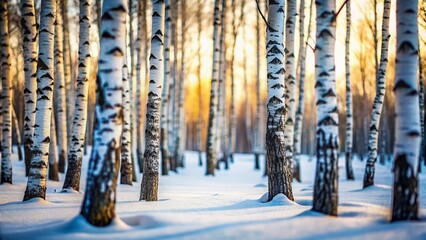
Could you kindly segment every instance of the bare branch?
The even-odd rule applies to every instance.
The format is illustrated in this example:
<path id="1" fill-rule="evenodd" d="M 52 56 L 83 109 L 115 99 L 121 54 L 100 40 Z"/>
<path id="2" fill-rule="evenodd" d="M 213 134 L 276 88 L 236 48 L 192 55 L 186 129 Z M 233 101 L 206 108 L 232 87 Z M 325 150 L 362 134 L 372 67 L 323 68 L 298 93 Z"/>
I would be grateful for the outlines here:
<path id="1" fill-rule="evenodd" d="M 259 5 L 259 1 L 257 0 L 255 0 L 256 2 L 257 7 L 258 11 L 265 23 L 268 27 L 268 28 L 272 29 L 270 25 L 268 23 L 264 15 L 261 10 Z"/>

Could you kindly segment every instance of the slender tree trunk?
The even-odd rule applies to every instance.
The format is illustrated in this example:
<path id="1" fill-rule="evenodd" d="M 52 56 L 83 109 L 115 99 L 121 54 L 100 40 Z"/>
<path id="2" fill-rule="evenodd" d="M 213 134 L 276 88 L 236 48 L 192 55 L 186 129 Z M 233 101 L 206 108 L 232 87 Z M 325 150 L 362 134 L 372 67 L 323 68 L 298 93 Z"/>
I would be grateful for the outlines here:
<path id="1" fill-rule="evenodd" d="M 165 20 L 164 43 L 164 77 L 162 93 L 161 112 L 161 119 L 160 142 L 162 162 L 162 175 L 168 175 L 169 161 L 168 145 L 167 122 L 168 105 L 169 93 L 169 82 L 171 77 L 170 66 L 170 61 L 171 29 L 172 19 L 170 15 L 170 0 L 165 0 Z"/>
<path id="2" fill-rule="evenodd" d="M 426 155 L 425 140 L 425 125 L 424 127 L 425 115 L 424 103 L 425 99 L 425 89 L 423 75 L 423 70 L 421 54 L 420 45 L 419 46 L 419 97 L 420 116 L 421 134 L 421 138 L 422 140 L 420 149 L 419 166 L 419 170 L 421 170 L 421 165 L 425 163 L 423 162 L 426 160 L 425 153 Z"/>
<path id="3" fill-rule="evenodd" d="M 21 143 L 21 135 L 19 122 L 16 114 L 15 109 L 16 108 L 12 107 L 12 117 L 13 123 L 15 130 L 16 139 L 18 154 L 18 158 L 20 162 L 21 160 L 22 162 L 23 158 Z"/>
<path id="4" fill-rule="evenodd" d="M 418 98 L 418 82 L 417 78 L 418 62 L 418 25 L 417 21 L 418 7 L 418 0 L 413 0 L 407 1 L 397 0 L 397 46 L 396 67 L 395 86 L 394 91 L 396 99 L 395 105 L 396 121 L 394 165 L 394 181 L 392 201 L 392 212 L 391 221 L 406 220 L 414 220 L 418 219 L 418 177 L 417 164 L 418 164 L 421 140 Z"/>
<path id="5" fill-rule="evenodd" d="M 311 27 L 313 7 L 314 1 L 312 0 L 310 2 L 308 26 L 307 32 L 307 36 L 305 39 L 304 30 L 304 18 L 305 0 L 301 0 L 300 7 L 300 28 L 299 57 L 298 61 L 299 69 L 299 95 L 298 104 L 296 112 L 294 131 L 295 131 L 294 144 L 294 169 L 293 176 L 297 181 L 301 182 L 301 178 L 300 157 L 302 150 L 302 139 L 303 121 L 305 100 L 304 96 L 305 84 L 305 80 L 306 58 L 307 50 L 306 46 L 310 36 L 311 31 Z"/>
<path id="6" fill-rule="evenodd" d="M 202 46 L 201 40 L 202 32 L 202 11 L 203 5 L 202 0 L 198 0 L 197 19 L 197 27 L 198 31 L 197 36 L 198 43 L 197 56 L 198 63 L 197 67 L 198 97 L 198 113 L 196 133 L 197 135 L 196 139 L 197 143 L 196 142 L 198 152 L 199 154 L 199 161 L 198 165 L 202 167 L 202 136 L 203 122 L 202 117 L 203 109 L 202 86 L 201 78 L 202 70 L 202 58 L 201 54 L 202 54 L 201 50 Z"/>
<path id="7" fill-rule="evenodd" d="M 261 51 L 260 46 L 260 18 L 258 12 L 256 15 L 256 91 L 256 95 L 257 99 L 256 103 L 255 124 L 254 134 L 253 138 L 254 144 L 255 164 L 254 168 L 257 170 L 260 170 L 260 163 L 259 156 L 262 151 L 261 146 L 261 117 L 262 99 L 260 85 L 260 59 L 261 61 L 260 54 Z"/>
<path id="8" fill-rule="evenodd" d="M 55 31 L 55 91 L 54 93 L 57 124 L 56 131 L 57 140 L 58 145 L 57 145 L 60 158 L 59 171 L 64 172 L 66 157 L 65 157 L 68 150 L 68 139 L 66 103 L 66 81 L 64 73 L 63 38 L 63 25 L 60 6 L 61 1 L 56 0 L 57 8 L 56 12 Z"/>
<path id="9" fill-rule="evenodd" d="M 214 17 L 213 15 L 214 22 L 213 45 L 214 52 L 213 55 L 213 66 L 210 97 L 209 117 L 207 138 L 206 145 L 206 154 L 207 158 L 206 171 L 206 175 L 214 175 L 215 162 L 216 158 L 215 139 L 215 123 L 217 115 L 217 95 L 216 97 L 218 86 L 217 88 L 217 84 L 219 77 L 219 70 L 220 48 L 220 44 L 219 31 L 221 24 L 219 13 L 220 9 L 219 0 L 215 0 L 214 7 Z"/>
<path id="10" fill-rule="evenodd" d="M 65 131 L 67 132 L 67 136 L 71 134 L 70 131 L 72 128 L 71 123 L 72 125 L 71 119 L 74 119 L 74 108 L 75 102 L 72 97 L 72 93 L 71 90 L 73 89 L 72 84 L 71 66 L 72 62 L 71 60 L 70 39 L 69 35 L 68 6 L 68 0 L 61 0 L 61 10 L 63 22 L 63 55 L 64 73 L 65 87 L 66 95 L 62 95 L 66 100 L 66 111 L 67 119 L 66 123 L 67 125 Z M 59 151 L 59 159 L 58 157 L 59 165 L 59 172 L 64 173 L 65 169 L 67 153 L 67 148 Z M 65 147 L 69 138 L 64 138 L 68 140 L 63 143 Z M 64 122 L 60 122 L 58 126 L 62 124 Z M 59 140 L 62 137 L 58 137 Z M 62 130 L 57 132 L 64 131 Z"/>
<path id="11" fill-rule="evenodd" d="M 296 110 L 295 102 L 296 82 L 296 66 L 294 50 L 295 25 L 297 12 L 296 9 L 296 0 L 288 0 L 287 10 L 286 14 L 285 31 L 286 31 L 285 38 L 285 82 L 286 96 L 285 101 L 287 110 L 284 136 L 286 148 L 286 161 L 291 164 L 292 175 L 293 175 L 294 140 L 294 125 Z"/>
<path id="12" fill-rule="evenodd" d="M 354 175 L 352 163 L 353 136 L 353 116 L 352 93 L 351 83 L 350 66 L 350 44 L 351 22 L 351 5 L 350 1 L 346 1 L 346 28 L 345 51 L 345 61 L 346 83 L 346 133 L 345 138 L 346 136 L 345 154 L 346 178 L 349 180 L 354 180 Z"/>
<path id="13" fill-rule="evenodd" d="M 64 189 L 71 189 L 79 192 L 80 186 L 81 168 L 83 156 L 83 150 L 85 137 L 88 106 L 88 96 L 89 78 L 91 57 L 90 54 L 90 39 L 91 17 L 91 7 L 89 0 L 80 0 L 80 10 L 79 21 L 80 25 L 79 54 L 79 62 L 76 95 L 74 99 L 76 100 L 75 105 L 75 109 L 72 127 L 70 145 L 68 155 L 68 166 L 63 188 Z"/>
<path id="14" fill-rule="evenodd" d="M 386 89 L 386 72 L 388 61 L 388 45 L 390 37 L 389 30 L 389 22 L 390 14 L 391 0 L 385 0 L 384 3 L 383 19 L 382 30 L 382 39 L 381 54 L 377 85 L 376 96 L 373 105 L 373 110 L 371 119 L 369 136 L 368 157 L 365 171 L 363 185 L 363 189 L 374 184 L 375 165 L 377 161 L 378 151 L 378 142 L 380 122 L 380 117 L 382 112 Z"/>
<path id="15" fill-rule="evenodd" d="M 129 148 L 129 165 L 125 166 L 130 168 L 126 170 L 129 171 L 133 174 L 127 175 L 133 180 L 131 181 L 136 181 L 135 175 L 133 173 L 133 168 L 131 167 L 135 160 L 134 153 L 136 149 L 134 147 L 134 143 L 137 139 L 136 128 L 136 124 L 133 123 L 136 121 L 136 114 L 134 114 L 135 98 L 135 90 L 136 86 L 134 85 L 136 82 L 136 64 L 137 60 L 135 58 L 135 44 L 133 24 L 134 23 L 135 13 L 137 10 L 138 1 L 129 0 L 129 22 L 130 20 L 128 37 L 129 37 L 130 60 L 127 64 L 128 67 L 130 65 L 131 69 L 128 73 L 129 85 L 129 100 L 130 104 L 124 108 L 129 110 L 130 120 L 129 122 L 130 136 L 128 144 L 126 144 L 126 148 Z M 124 124 L 124 129 L 127 129 L 127 124 Z M 122 151 L 124 150 L 122 147 Z"/>
<path id="16" fill-rule="evenodd" d="M 55 181 L 59 181 L 58 161 L 57 156 L 58 156 L 57 152 L 56 131 L 54 114 L 52 114 L 51 121 L 51 125 L 50 129 L 51 133 L 51 143 L 49 146 L 49 152 L 48 165 L 49 163 L 48 170 L 48 176 L 49 180 Z"/>
<path id="17" fill-rule="evenodd" d="M 125 56 L 125 61 L 123 67 L 122 79 L 123 81 L 123 96 L 122 94 L 123 102 L 123 132 L 121 142 L 122 140 L 121 147 L 121 157 L 120 180 L 120 184 L 132 185 L 132 159 L 131 136 L 131 113 L 130 84 L 129 71 L 126 62 L 129 62 Z M 128 5 L 131 6 L 131 4 Z"/>
<path id="18" fill-rule="evenodd" d="M 316 5 L 317 13 L 316 54 L 316 81 L 315 85 L 316 93 L 317 125 L 317 165 L 314 185 L 313 204 L 313 210 L 321 212 L 328 215 L 337 216 L 338 196 L 338 168 L 339 146 L 338 117 L 336 90 L 335 67 L 334 53 L 335 47 L 335 33 L 336 29 L 335 20 L 335 0 L 317 0 Z"/>
<path id="19" fill-rule="evenodd" d="M 144 172 L 141 187 L 140 200 L 153 201 L 158 201 L 158 188 L 159 166 L 160 125 L 161 97 L 162 90 L 163 76 L 163 31 L 164 9 L 164 1 L 153 2 L 152 11 L 152 32 L 153 34 L 151 40 L 150 68 L 148 101 L 147 106 L 147 121 L 145 133 L 146 142 L 144 158 Z"/>
<path id="20" fill-rule="evenodd" d="M 24 197 L 24 201 L 34 198 L 40 198 L 45 199 L 46 191 L 46 186 L 47 168 L 49 152 L 50 134 L 52 106 L 54 79 L 54 41 L 55 31 L 54 24 L 56 17 L 56 0 L 42 0 L 41 5 L 39 39 L 39 52 L 37 70 L 37 80 L 38 84 L 37 89 L 36 116 L 34 134 L 34 143 L 32 152 L 32 156 L 27 185 Z"/>
<path id="21" fill-rule="evenodd" d="M 0 5 L 0 34 L 1 38 L 0 42 L 1 48 L 1 63 L 2 67 L 1 70 L 2 86 L 1 90 L 2 108 L 2 120 L 1 165 L 1 171 L 0 184 L 7 183 L 12 184 L 12 160 L 11 156 L 12 152 L 12 126 L 11 122 L 12 118 L 12 87 L 11 64 L 11 53 L 9 40 L 8 7 L 8 1 L 4 0 Z"/>
<path id="22" fill-rule="evenodd" d="M 121 137 L 123 129 L 123 113 L 122 96 L 123 92 L 122 69 L 125 58 L 126 42 L 125 44 L 126 33 L 127 0 L 109 0 L 103 2 L 102 13 L 100 48 L 100 55 L 98 64 L 97 87 L 97 94 L 95 114 L 94 139 L 93 148 L 89 164 L 86 190 L 81 210 L 81 215 L 91 224 L 95 226 L 105 226 L 110 224 L 115 217 L 115 210 L 117 177 L 120 160 Z"/>
<path id="23" fill-rule="evenodd" d="M 267 114 L 268 118 L 267 125 L 266 141 L 268 174 L 268 201 L 272 200 L 277 194 L 282 193 L 290 200 L 294 200 L 292 191 L 291 178 L 291 165 L 285 157 L 285 142 L 284 138 L 285 124 L 285 87 L 284 48 L 283 38 L 284 34 L 284 11 L 285 7 L 284 0 L 269 1 L 267 36 L 267 55 L 268 97 Z"/>
<path id="24" fill-rule="evenodd" d="M 31 152 L 33 141 L 35 118 L 36 96 L 37 80 L 36 76 L 37 62 L 37 32 L 35 14 L 34 0 L 21 0 L 21 12 L 22 18 L 21 23 L 23 43 L 23 52 L 25 65 L 24 69 L 25 75 L 25 81 L 24 98 L 25 106 L 24 129 L 24 145 L 25 163 L 26 177 L 28 175 L 31 157 Z"/>
<path id="25" fill-rule="evenodd" d="M 137 158 L 138 163 L 140 172 L 143 172 L 143 133 L 144 126 L 143 121 L 144 118 L 142 109 L 143 95 L 145 84 L 146 70 L 146 53 L 145 42 L 147 41 L 146 20 L 146 1 L 139 1 L 138 6 L 138 36 L 136 42 L 137 61 L 136 70 L 137 70 L 136 74 L 137 88 L 136 92 L 137 100 L 136 98 L 137 118 L 136 124 L 137 134 L 137 140 L 136 144 Z"/>

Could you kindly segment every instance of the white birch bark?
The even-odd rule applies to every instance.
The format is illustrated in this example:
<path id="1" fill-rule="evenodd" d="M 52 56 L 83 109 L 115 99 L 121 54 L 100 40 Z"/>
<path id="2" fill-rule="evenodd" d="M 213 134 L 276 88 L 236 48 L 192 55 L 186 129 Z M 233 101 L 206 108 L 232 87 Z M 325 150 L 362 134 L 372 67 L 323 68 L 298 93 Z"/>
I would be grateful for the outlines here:
<path id="1" fill-rule="evenodd" d="M 256 88 L 255 90 L 256 102 L 255 120 L 254 124 L 255 126 L 253 136 L 253 140 L 255 159 L 255 169 L 258 170 L 260 169 L 260 165 L 259 156 L 262 151 L 261 146 L 261 112 L 262 104 L 261 100 L 260 77 L 260 21 L 259 12 L 256 15 Z"/>
<path id="2" fill-rule="evenodd" d="M 418 85 L 417 73 L 418 67 L 418 25 L 417 21 L 418 7 L 418 0 L 413 0 L 405 1 L 397 0 L 397 12 L 396 16 L 397 24 L 396 70 L 394 90 L 396 99 L 395 106 L 396 121 L 395 126 L 395 139 L 394 162 L 393 166 L 394 180 L 392 202 L 392 210 L 391 221 L 404 220 L 411 220 L 418 219 L 418 163 L 421 139 L 420 129 Z"/>
<path id="3" fill-rule="evenodd" d="M 220 48 L 220 38 L 219 38 L 221 23 L 219 12 L 220 11 L 219 0 L 215 0 L 214 5 L 214 14 L 213 19 L 214 23 L 213 40 L 213 64 L 211 85 L 209 113 L 208 131 L 207 135 L 206 148 L 206 154 L 207 158 L 206 165 L 206 175 L 214 175 L 215 162 L 216 158 L 215 139 L 215 130 L 216 126 L 215 126 L 217 114 L 217 94 L 219 74 Z"/>
<path id="4" fill-rule="evenodd" d="M 56 0 L 57 5 L 55 27 L 55 72 L 54 70 L 55 78 L 55 89 L 54 96 L 55 100 L 54 102 L 55 106 L 57 123 L 56 125 L 57 143 L 58 151 L 61 164 L 60 163 L 59 171 L 64 172 L 65 163 L 67 158 L 66 159 L 66 155 L 68 150 L 68 136 L 67 123 L 66 100 L 66 86 L 64 69 L 63 42 L 63 21 L 61 14 L 61 10 L 59 7 L 61 2 L 60 0 Z"/>
<path id="5" fill-rule="evenodd" d="M 11 54 L 9 38 L 8 1 L 4 0 L 0 5 L 0 30 L 1 60 L 1 78 L 2 82 L 1 95 L 1 105 L 2 125 L 1 154 L 1 171 L 0 184 L 7 183 L 12 184 L 12 160 L 11 156 L 12 152 L 12 126 L 11 122 L 12 118 L 12 87 L 11 64 Z"/>
<path id="6" fill-rule="evenodd" d="M 316 21 L 317 25 L 316 30 L 315 67 L 316 80 L 315 84 L 316 96 L 317 124 L 316 136 L 317 138 L 317 163 L 314 186 L 313 203 L 313 210 L 321 212 L 325 214 L 337 216 L 338 194 L 338 168 L 339 146 L 338 117 L 336 90 L 335 65 L 334 53 L 335 47 L 335 34 L 336 30 L 335 19 L 335 0 L 318 0 L 316 3 Z"/>
<path id="7" fill-rule="evenodd" d="M 147 120 L 145 134 L 145 144 L 144 163 L 143 167 L 144 171 L 143 177 L 141 185 L 140 200 L 153 201 L 158 201 L 158 188 L 159 166 L 160 124 L 161 98 L 163 79 L 163 31 L 164 9 L 164 1 L 155 1 L 152 6 L 152 27 L 151 50 L 149 58 L 150 65 L 149 80 L 149 87 L 147 107 Z"/>
<path id="8" fill-rule="evenodd" d="M 37 97 L 36 91 L 37 87 L 37 72 L 36 74 L 37 66 L 37 40 L 38 34 L 37 34 L 35 14 L 34 0 L 21 0 L 21 10 L 22 18 L 21 23 L 23 42 L 23 51 L 25 66 L 24 65 L 25 79 L 24 98 L 25 106 L 24 129 L 24 147 L 26 176 L 28 175 L 31 157 L 31 152 L 33 141 L 35 118 L 36 97 Z"/>
<path id="9" fill-rule="evenodd" d="M 164 76 L 162 93 L 161 112 L 161 119 L 160 142 L 161 153 L 162 171 L 162 175 L 168 175 L 169 161 L 168 144 L 167 123 L 168 111 L 169 89 L 169 82 L 171 77 L 170 66 L 170 56 L 171 34 L 171 29 L 172 19 L 170 13 L 170 0 L 165 0 L 165 19 L 164 42 Z"/>
<path id="10" fill-rule="evenodd" d="M 284 32 L 285 7 L 284 0 L 278 0 L 274 1 L 269 1 L 268 16 L 267 39 L 267 74 L 268 82 L 267 127 L 266 140 L 268 175 L 268 201 L 272 200 L 277 194 L 282 193 L 290 200 L 294 200 L 292 191 L 291 178 L 291 165 L 285 157 L 285 141 L 284 137 L 285 125 L 285 91 L 284 44 L 283 40 Z"/>
<path id="11" fill-rule="evenodd" d="M 122 77 L 126 46 L 125 40 L 126 34 L 127 0 L 109 0 L 103 2 L 101 24 L 100 55 L 98 64 L 97 87 L 97 96 L 95 109 L 94 144 L 89 163 L 88 173 L 85 196 L 82 204 L 81 215 L 91 224 L 97 226 L 104 226 L 109 225 L 116 215 L 115 210 L 117 178 L 120 159 L 121 138 L 123 129 L 123 107 L 122 103 L 123 85 Z"/>
<path id="12" fill-rule="evenodd" d="M 346 1 L 346 28 L 345 51 L 345 62 L 346 84 L 346 96 L 345 94 L 346 102 L 346 132 L 345 136 L 346 140 L 345 151 L 345 156 L 346 176 L 348 180 L 354 180 L 354 176 L 352 164 L 353 135 L 353 116 L 352 93 L 351 81 L 350 68 L 350 44 L 351 22 L 351 5 L 350 1 Z"/>
<path id="13" fill-rule="evenodd" d="M 389 20 L 390 16 L 391 0 L 384 0 L 383 18 L 382 29 L 382 34 L 381 55 L 380 60 L 379 71 L 377 75 L 377 81 L 376 94 L 373 105 L 373 110 L 371 118 L 369 133 L 368 150 L 368 157 L 366 165 L 363 184 L 363 188 L 374 185 L 375 165 L 377 161 L 378 151 L 378 143 L 380 122 L 386 90 L 386 72 L 388 61 L 388 46 L 390 37 L 389 28 Z"/>
<path id="14" fill-rule="evenodd" d="M 130 84 L 129 71 L 127 65 L 128 60 L 125 56 L 124 63 L 122 72 L 123 88 L 123 96 L 122 94 L 123 102 L 123 132 L 121 142 L 122 140 L 121 149 L 121 156 L 120 179 L 120 184 L 132 185 L 132 163 L 131 134 L 131 111 Z"/>
<path id="15" fill-rule="evenodd" d="M 49 152 L 50 134 L 54 80 L 54 24 L 56 17 L 56 0 L 42 0 L 41 5 L 39 39 L 39 50 L 37 70 L 37 83 L 38 81 L 37 92 L 36 113 L 34 135 L 34 142 L 31 162 L 27 185 L 24 197 L 24 201 L 34 198 L 40 198 L 45 199 L 46 191 L 46 186 L 47 168 Z"/>
<path id="16" fill-rule="evenodd" d="M 297 13 L 296 8 L 296 0 L 287 0 L 285 31 L 286 31 L 285 36 L 285 81 L 286 95 L 285 99 L 287 111 L 285 126 L 285 130 L 284 134 L 286 150 L 286 158 L 290 164 L 293 172 L 294 142 L 294 124 L 296 112 L 295 97 L 296 93 L 296 66 L 294 50 L 295 26 Z"/>
<path id="17" fill-rule="evenodd" d="M 91 6 L 89 0 L 80 0 L 80 8 L 79 21 L 80 25 L 79 44 L 79 59 L 77 83 L 76 85 L 75 108 L 68 155 L 68 166 L 63 188 L 64 189 L 69 189 L 79 191 L 80 187 L 81 167 L 82 164 L 84 143 L 85 137 L 88 108 L 88 98 L 89 78 L 91 57 L 90 52 L 90 40 L 91 18 Z"/>

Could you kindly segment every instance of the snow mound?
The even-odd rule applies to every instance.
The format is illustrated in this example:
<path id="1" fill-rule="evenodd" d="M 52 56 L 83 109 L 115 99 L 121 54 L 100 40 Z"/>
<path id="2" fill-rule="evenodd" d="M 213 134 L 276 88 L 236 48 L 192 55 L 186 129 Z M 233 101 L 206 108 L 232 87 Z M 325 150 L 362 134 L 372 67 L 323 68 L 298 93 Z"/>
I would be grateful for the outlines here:
<path id="1" fill-rule="evenodd" d="M 41 198 L 35 198 L 25 201 L 17 201 L 3 204 L 3 206 L 14 205 L 48 205 L 52 204 L 52 203 Z"/>
<path id="2" fill-rule="evenodd" d="M 88 233 L 106 233 L 111 232 L 124 231 L 132 228 L 129 226 L 118 217 L 116 216 L 112 221 L 110 225 L 103 227 L 96 227 L 92 225 L 81 215 L 78 215 L 75 217 L 58 229 L 60 232 L 69 233 L 77 233 L 81 232 Z"/>
<path id="3" fill-rule="evenodd" d="M 268 204 L 273 206 L 280 205 L 292 206 L 296 206 L 299 205 L 295 202 L 288 199 L 285 195 L 281 193 L 276 195 L 272 200 L 268 202 L 269 195 L 267 191 L 259 200 L 260 202 Z"/>

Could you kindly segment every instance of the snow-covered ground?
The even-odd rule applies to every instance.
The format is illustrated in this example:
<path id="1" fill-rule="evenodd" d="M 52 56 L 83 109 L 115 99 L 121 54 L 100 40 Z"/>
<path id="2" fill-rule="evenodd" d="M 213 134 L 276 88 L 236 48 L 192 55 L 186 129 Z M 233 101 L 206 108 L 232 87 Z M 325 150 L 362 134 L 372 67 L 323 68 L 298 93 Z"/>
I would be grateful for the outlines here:
<path id="1" fill-rule="evenodd" d="M 139 181 L 132 186 L 118 185 L 117 206 L 118 217 L 112 226 L 101 228 L 91 227 L 85 220 L 78 216 L 83 195 L 79 193 L 60 193 L 62 182 L 48 181 L 48 185 L 46 201 L 34 200 L 22 203 L 26 182 L 23 162 L 14 161 L 14 185 L 0 185 L 0 239 L 336 239 L 426 239 L 426 188 L 425 184 L 426 174 L 420 175 L 420 216 L 423 221 L 388 223 L 391 203 L 391 190 L 392 180 L 390 166 L 378 165 L 376 173 L 376 186 L 362 190 L 362 179 L 365 162 L 354 161 L 356 181 L 345 180 L 344 161 L 340 160 L 339 203 L 339 217 L 330 217 L 311 211 L 315 161 L 309 161 L 309 157 L 304 157 L 301 164 L 303 183 L 294 183 L 293 187 L 295 202 L 288 201 L 282 194 L 269 203 L 263 203 L 259 200 L 267 191 L 267 178 L 262 177 L 263 169 L 259 171 L 253 170 L 253 155 L 237 154 L 235 163 L 231 165 L 228 171 L 218 170 L 215 177 L 204 177 L 205 168 L 198 166 L 196 152 L 186 152 L 186 169 L 180 169 L 178 174 L 172 173 L 168 176 L 160 176 L 159 202 L 138 201 L 141 176 L 137 176 Z M 82 188 L 84 191 L 88 156 L 83 163 Z M 65 179 L 62 173 L 59 178 Z"/>

